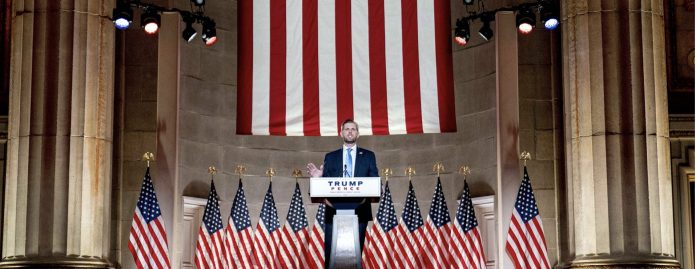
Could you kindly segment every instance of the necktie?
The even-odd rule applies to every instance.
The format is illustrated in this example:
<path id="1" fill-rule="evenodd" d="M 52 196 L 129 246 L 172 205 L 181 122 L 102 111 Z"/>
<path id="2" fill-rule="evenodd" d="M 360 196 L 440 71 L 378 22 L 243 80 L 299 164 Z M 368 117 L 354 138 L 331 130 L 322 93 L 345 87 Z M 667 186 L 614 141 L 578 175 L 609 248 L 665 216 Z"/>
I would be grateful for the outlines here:
<path id="1" fill-rule="evenodd" d="M 345 151 L 347 152 L 346 161 L 346 166 L 345 176 L 348 177 L 352 177 L 352 170 L 353 164 L 351 150 L 352 152 L 352 148 L 349 148 Z"/>

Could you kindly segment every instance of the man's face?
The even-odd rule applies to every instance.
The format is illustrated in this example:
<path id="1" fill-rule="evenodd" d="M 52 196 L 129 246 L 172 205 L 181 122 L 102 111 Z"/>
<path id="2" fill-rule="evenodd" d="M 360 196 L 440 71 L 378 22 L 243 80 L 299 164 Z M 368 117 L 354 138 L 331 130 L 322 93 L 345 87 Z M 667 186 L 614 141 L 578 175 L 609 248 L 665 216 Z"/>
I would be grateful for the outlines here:
<path id="1" fill-rule="evenodd" d="M 348 122 L 343 125 L 343 128 L 341 132 L 341 136 L 346 144 L 354 144 L 357 140 L 359 136 L 359 134 L 356 123 Z"/>

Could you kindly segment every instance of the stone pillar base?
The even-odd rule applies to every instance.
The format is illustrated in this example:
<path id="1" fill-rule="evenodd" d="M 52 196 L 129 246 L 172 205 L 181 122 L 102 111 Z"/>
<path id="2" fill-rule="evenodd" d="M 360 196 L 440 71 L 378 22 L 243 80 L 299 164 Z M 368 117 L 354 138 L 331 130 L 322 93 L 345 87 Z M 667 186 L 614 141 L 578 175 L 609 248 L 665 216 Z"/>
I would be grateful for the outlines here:
<path id="1" fill-rule="evenodd" d="M 87 268 L 111 269 L 116 267 L 113 264 L 105 260 L 93 258 L 63 257 L 47 258 L 49 257 L 36 257 L 30 258 L 24 257 L 22 258 L 12 258 L 0 260 L 0 268 L 35 268 L 48 269 Z"/>
<path id="2" fill-rule="evenodd" d="M 681 266 L 677 260 L 672 257 L 655 257 L 651 258 L 641 257 L 604 257 L 599 256 L 595 257 L 586 257 L 578 258 L 564 266 L 559 266 L 559 268 L 597 269 L 676 269 L 680 269 Z"/>

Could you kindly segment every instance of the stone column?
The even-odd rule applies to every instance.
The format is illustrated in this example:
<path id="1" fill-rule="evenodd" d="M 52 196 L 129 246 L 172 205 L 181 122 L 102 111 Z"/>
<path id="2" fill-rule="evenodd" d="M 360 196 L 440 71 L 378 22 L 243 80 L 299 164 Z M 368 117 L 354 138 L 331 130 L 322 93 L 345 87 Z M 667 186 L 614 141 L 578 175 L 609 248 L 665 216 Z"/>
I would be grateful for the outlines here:
<path id="1" fill-rule="evenodd" d="M 572 268 L 678 268 L 675 258 L 668 130 L 663 2 L 658 0 L 646 1 L 617 1 L 583 0 L 579 1 L 562 1 L 563 69 L 567 185 L 568 243 L 562 256 L 565 263 Z"/>
<path id="2" fill-rule="evenodd" d="M 114 28 L 109 17 L 114 4 L 112 0 L 45 1 L 41 0 L 13 0 L 12 5 L 12 39 L 10 77 L 10 99 L 7 176 L 5 190 L 2 256 L 0 267 L 86 268 L 104 268 L 113 266 L 108 262 L 110 230 L 110 201 L 112 141 L 114 50 Z"/>

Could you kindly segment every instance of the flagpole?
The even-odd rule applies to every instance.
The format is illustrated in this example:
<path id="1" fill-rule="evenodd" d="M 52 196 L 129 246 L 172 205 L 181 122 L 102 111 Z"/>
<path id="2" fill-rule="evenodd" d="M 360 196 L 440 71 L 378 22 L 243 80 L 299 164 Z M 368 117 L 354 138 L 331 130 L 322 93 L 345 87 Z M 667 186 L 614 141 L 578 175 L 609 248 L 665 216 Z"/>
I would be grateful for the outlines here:
<path id="1" fill-rule="evenodd" d="M 237 174 L 240 180 L 241 180 L 243 176 L 246 171 L 246 166 L 242 164 L 240 164 L 236 166 L 235 170 L 235 174 Z"/>
<path id="2" fill-rule="evenodd" d="M 153 161 L 154 161 L 154 154 L 151 152 L 145 152 L 143 155 L 142 160 L 147 162 L 146 163 L 148 168 L 150 167 L 150 162 Z"/>

